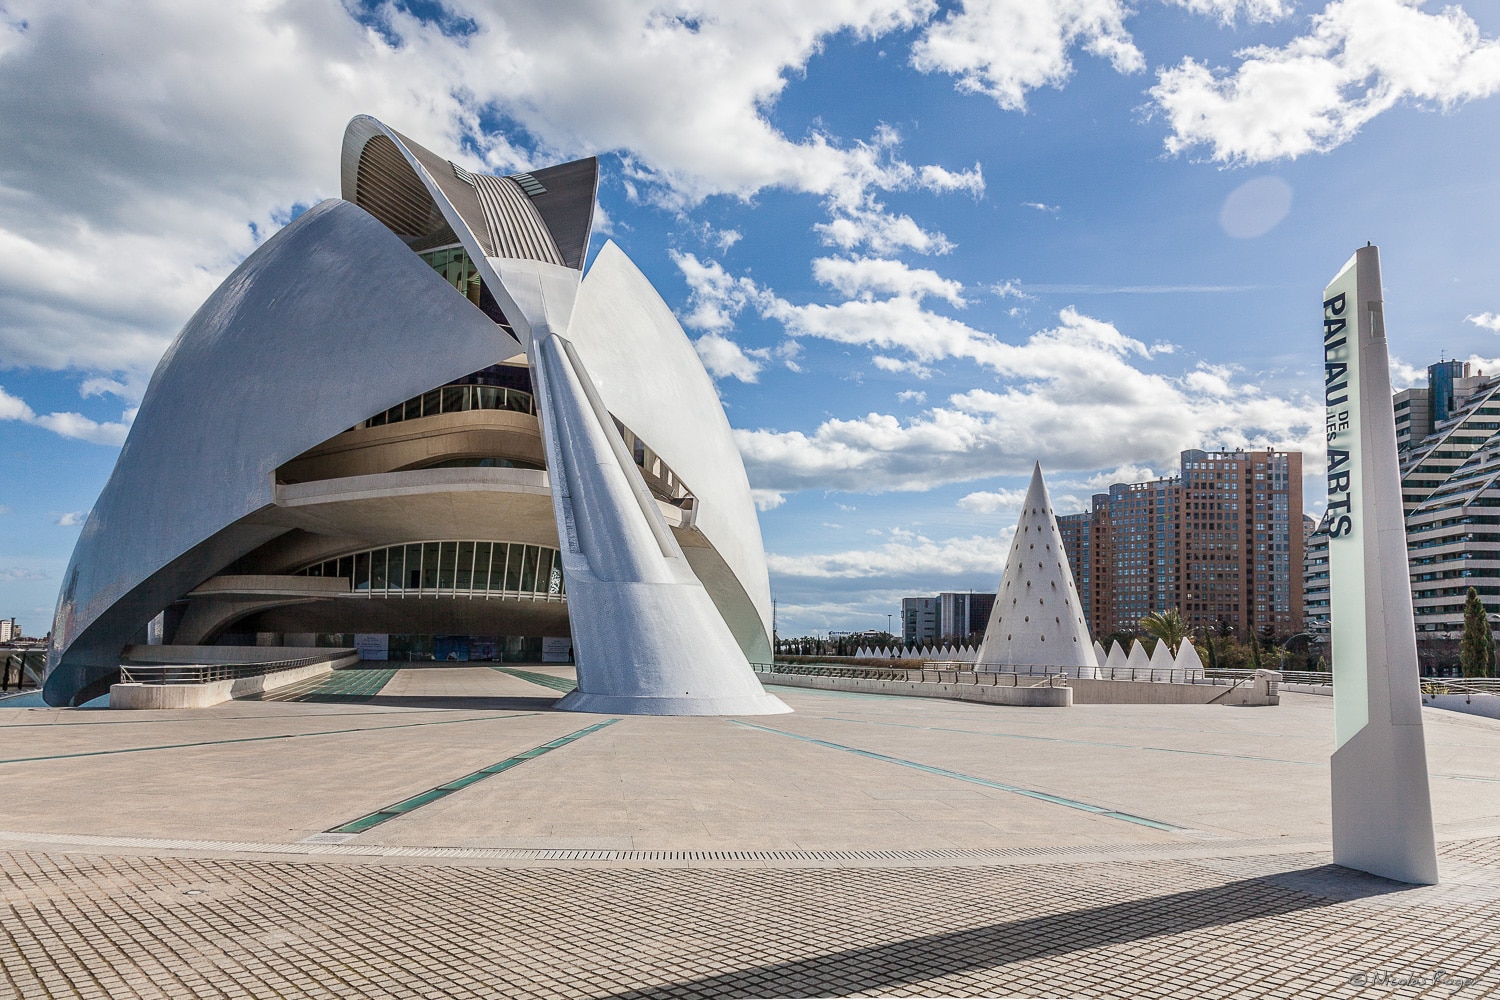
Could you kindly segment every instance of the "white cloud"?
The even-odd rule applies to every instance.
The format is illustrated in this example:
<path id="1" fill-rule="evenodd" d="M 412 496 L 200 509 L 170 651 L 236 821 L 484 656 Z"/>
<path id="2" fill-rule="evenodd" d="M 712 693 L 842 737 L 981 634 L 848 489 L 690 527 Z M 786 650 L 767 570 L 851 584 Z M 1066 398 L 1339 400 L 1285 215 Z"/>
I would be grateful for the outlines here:
<path id="1" fill-rule="evenodd" d="M 693 343 L 706 369 L 715 378 L 731 377 L 747 383 L 756 382 L 762 366 L 760 361 L 750 356 L 737 344 L 718 333 L 705 334 Z"/>
<path id="2" fill-rule="evenodd" d="M 989 289 L 991 293 L 1002 299 L 1011 297 L 1023 300 L 1034 300 L 1033 296 L 1024 291 L 1019 279 L 1009 279 L 992 284 Z"/>
<path id="3" fill-rule="evenodd" d="M 1486 312 L 1465 317 L 1466 321 L 1475 325 L 1493 332 L 1500 333 L 1500 313 L 1492 312 Z"/>
<path id="4" fill-rule="evenodd" d="M 1426 382 L 1426 368 L 1409 364 L 1391 355 L 1388 364 L 1392 387 L 1396 390 L 1413 387 Z"/>
<path id="5" fill-rule="evenodd" d="M 921 404 L 926 402 L 927 395 L 925 391 L 913 390 L 905 390 L 897 393 L 897 400 L 904 402 L 912 402 Z"/>
<path id="6" fill-rule="evenodd" d="M 695 254 L 673 252 L 672 256 L 690 288 L 690 312 L 681 319 L 685 326 L 711 332 L 722 332 L 733 328 L 735 316 L 761 292 L 751 279 L 733 277 L 716 261 L 702 262 Z"/>
<path id="7" fill-rule="evenodd" d="M 841 211 L 830 222 L 817 224 L 813 227 L 826 244 L 850 250 L 863 246 L 878 254 L 888 254 L 907 249 L 922 254 L 947 254 L 954 246 L 943 233 L 923 229 L 908 215 L 892 215 L 878 202 L 868 198 L 863 205 Z"/>
<path id="8" fill-rule="evenodd" d="M 56 412 L 38 415 L 23 400 L 8 393 L 0 386 L 0 420 L 13 420 L 46 429 L 62 436 L 101 444 L 118 445 L 123 444 L 136 413 L 136 408 L 127 409 L 119 422 L 99 422 L 74 412 Z"/>
<path id="9" fill-rule="evenodd" d="M 772 490 L 756 489 L 752 488 L 751 493 L 753 501 L 758 511 L 767 511 L 775 509 L 783 505 L 787 499 L 783 493 Z"/>
<path id="10" fill-rule="evenodd" d="M 1169 0 L 1175 4 L 1198 14 L 1214 16 L 1226 24 L 1233 24 L 1242 13 L 1248 21 L 1273 21 L 1289 15 L 1294 7 L 1292 0 Z"/>
<path id="11" fill-rule="evenodd" d="M 84 513 L 76 510 L 71 512 L 65 512 L 54 515 L 54 524 L 64 527 L 70 527 L 82 525 L 84 518 Z"/>
<path id="12" fill-rule="evenodd" d="M 44 581 L 48 579 L 48 574 L 44 571 L 32 568 L 16 567 L 0 568 L 0 582 L 31 582 Z"/>
<path id="13" fill-rule="evenodd" d="M 96 377 L 85 380 L 79 387 L 80 395 L 86 398 L 93 396 L 115 395 L 124 397 L 130 394 L 130 389 L 124 384 L 116 380 Z"/>
<path id="14" fill-rule="evenodd" d="M 814 278 L 849 298 L 871 299 L 875 293 L 905 296 L 919 301 L 928 296 L 940 298 L 957 307 L 965 306 L 962 283 L 944 278 L 931 269 L 913 268 L 898 260 L 866 257 L 843 258 L 825 257 L 816 259 L 812 263 Z"/>
<path id="15" fill-rule="evenodd" d="M 981 192 L 981 171 L 902 160 L 899 135 L 885 127 L 863 141 L 814 132 L 789 137 L 771 119 L 782 90 L 834 34 L 871 38 L 924 26 L 937 12 L 933 0 L 774 0 L 753 4 L 708 0 L 690 11 L 645 0 L 590 5 L 446 3 L 444 21 L 469 25 L 457 34 L 386 3 L 365 14 L 336 0 L 186 5 L 171 1 L 7 0 L 0 22 L 0 133 L 8 137 L 0 168 L 0 354 L 7 362 L 106 375 L 137 396 L 172 334 L 231 268 L 300 206 L 338 192 L 337 140 L 355 113 L 372 113 L 446 156 L 504 171 L 598 151 L 621 151 L 627 181 L 642 198 L 682 208 L 718 193 L 744 198 L 774 186 L 819 196 L 835 216 L 836 245 L 940 251 L 947 242 L 876 202 L 876 191 Z M 479 123 L 499 118 L 511 123 L 509 135 L 485 131 Z M 715 231 L 713 246 L 732 246 L 735 231 Z M 555 55 L 559 38 L 567 38 L 567 58 Z"/>
<path id="16" fill-rule="evenodd" d="M 1027 490 L 1023 489 L 974 492 L 961 497 L 958 502 L 959 507 L 972 513 L 983 514 L 993 514 L 1000 511 L 1018 510 L 1025 498 Z"/>
<path id="17" fill-rule="evenodd" d="M 1023 111 L 1027 91 L 1044 86 L 1060 87 L 1073 72 L 1069 52 L 1075 44 L 1108 61 L 1120 72 L 1138 72 L 1145 68 L 1145 60 L 1123 25 L 1129 10 L 1120 0 L 1052 0 L 1043 4 L 1032 0 L 963 0 L 961 7 L 933 25 L 912 49 L 911 64 L 921 72 L 939 72 L 957 76 L 959 90 L 987 94 L 1003 108 Z"/>
<path id="18" fill-rule="evenodd" d="M 1336 0 L 1312 19 L 1311 30 L 1280 48 L 1257 46 L 1238 53 L 1240 64 L 1231 72 L 1219 72 L 1191 58 L 1161 72 L 1150 94 L 1172 128 L 1165 147 L 1173 154 L 1197 146 L 1207 146 L 1214 161 L 1251 164 L 1327 151 L 1349 141 L 1370 119 L 1404 102 L 1448 108 L 1500 90 L 1500 41 L 1483 37 L 1476 23 L 1456 4 L 1431 14 L 1420 9 L 1424 0 Z"/>
<path id="19" fill-rule="evenodd" d="M 1270 395 L 1224 368 L 1200 365 L 1176 376 L 1142 371 L 1134 362 L 1150 358 L 1150 348 L 1101 321 L 1065 308 L 1058 324 L 1015 346 L 967 328 L 955 329 L 917 312 L 901 312 L 904 322 L 824 327 L 819 331 L 851 343 L 897 344 L 923 357 L 963 356 L 993 369 L 1005 382 L 1000 390 L 976 389 L 962 393 L 910 420 L 876 412 L 861 417 L 828 419 L 811 432 L 742 429 L 735 433 L 754 484 L 774 490 L 825 489 L 860 491 L 919 490 L 1001 474 L 1026 474 L 1037 459 L 1048 469 L 1083 470 L 1119 467 L 1122 461 L 1174 466 L 1181 450 L 1269 446 L 1306 451 L 1309 473 L 1318 467 L 1321 411 L 1316 399 Z M 801 334 L 814 336 L 813 327 L 794 312 Z M 834 311 L 820 306 L 817 317 Z"/>
<path id="20" fill-rule="evenodd" d="M 882 355 L 876 355 L 871 359 L 874 366 L 883 371 L 898 374 L 902 373 L 909 374 L 923 380 L 931 378 L 933 370 L 927 366 L 917 361 L 909 359 L 900 359 Z"/>
<path id="21" fill-rule="evenodd" d="M 1133 463 L 1126 463 L 1116 467 L 1112 470 L 1103 470 L 1081 480 L 1058 481 L 1054 485 L 1059 488 L 1081 488 L 1092 492 L 1106 492 L 1112 485 L 1148 482 L 1163 477 L 1150 466 Z"/>
<path id="22" fill-rule="evenodd" d="M 892 532 L 893 539 L 873 549 L 792 556 L 768 554 L 767 563 L 772 573 L 782 577 L 825 579 L 907 578 L 929 574 L 994 573 L 1004 564 L 1013 530 L 1013 525 L 995 537 L 976 536 L 938 541 L 910 532 Z"/>
<path id="23" fill-rule="evenodd" d="M 1022 202 L 1022 207 L 1030 208 L 1042 212 L 1056 216 L 1060 211 L 1060 206 L 1050 205 L 1040 202 Z"/>

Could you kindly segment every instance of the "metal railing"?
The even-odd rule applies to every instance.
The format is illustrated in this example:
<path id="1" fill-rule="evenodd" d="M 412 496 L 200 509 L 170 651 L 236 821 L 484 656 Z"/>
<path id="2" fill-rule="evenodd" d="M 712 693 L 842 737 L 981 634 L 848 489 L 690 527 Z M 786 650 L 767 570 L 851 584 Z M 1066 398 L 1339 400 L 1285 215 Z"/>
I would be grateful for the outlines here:
<path id="1" fill-rule="evenodd" d="M 499 386 L 461 384 L 444 386 L 407 400 L 365 421 L 364 427 L 372 427 L 446 413 L 474 410 L 506 410 L 535 415 L 535 402 L 531 393 Z"/>
<path id="2" fill-rule="evenodd" d="M 970 663 L 962 661 L 929 661 L 919 667 L 883 667 L 848 664 L 786 663 L 751 663 L 756 673 L 947 683 L 975 683 L 988 686 L 1000 684 L 1007 677 L 1014 686 L 1023 677 L 1045 679 L 1049 684 L 1065 683 L 1069 680 L 1106 680 L 1205 685 L 1219 687 L 1234 687 L 1253 679 L 1255 670 L 1232 670 L 1205 672 L 1164 668 L 1130 667 L 1065 668 L 1024 664 Z"/>
<path id="3" fill-rule="evenodd" d="M 1500 678 L 1423 678 L 1421 688 L 1423 694 L 1500 694 Z"/>
<path id="4" fill-rule="evenodd" d="M 974 684 L 981 686 L 1020 686 L 1019 677 L 1037 677 L 1052 687 L 1067 681 L 1067 675 L 1056 670 L 1048 671 L 1037 668 L 1026 671 L 974 671 L 965 663 L 960 670 L 953 664 L 941 664 L 922 667 L 882 667 L 840 664 L 796 663 L 778 662 L 774 663 L 752 662 L 751 667 L 756 673 L 786 676 L 810 676 L 834 678 L 939 683 Z"/>
<path id="5" fill-rule="evenodd" d="M 907 680 L 909 671 L 903 668 L 877 667 L 868 667 L 856 665 L 814 664 L 779 662 L 775 663 L 751 662 L 751 668 L 758 673 L 774 673 L 779 674 L 884 680 Z"/>
<path id="6" fill-rule="evenodd" d="M 141 663 L 121 664 L 121 682 L 154 685 L 172 685 L 201 684 L 274 674 L 358 655 L 355 649 L 330 649 L 327 654 L 288 659 L 248 663 L 202 664 L 157 664 Z"/>
<path id="7" fill-rule="evenodd" d="M 1077 679 L 1084 679 L 1189 684 L 1205 684 L 1224 687 L 1225 682 L 1238 682 L 1254 676 L 1254 670 L 1214 672 L 1173 668 L 1131 667 L 1127 666 L 1067 667 L 1021 665 L 990 663 L 964 664 L 964 669 L 976 669 L 982 672 L 1016 673 L 1023 675 L 1047 675 L 1058 673 Z"/>

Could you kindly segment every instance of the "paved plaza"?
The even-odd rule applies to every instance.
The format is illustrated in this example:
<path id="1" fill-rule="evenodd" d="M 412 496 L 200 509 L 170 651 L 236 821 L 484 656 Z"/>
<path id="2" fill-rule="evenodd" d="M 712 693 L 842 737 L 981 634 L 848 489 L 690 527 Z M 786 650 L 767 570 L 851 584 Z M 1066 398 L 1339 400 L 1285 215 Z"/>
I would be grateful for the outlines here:
<path id="1" fill-rule="evenodd" d="M 1429 710 L 1424 714 L 1444 884 L 1413 889 L 1331 866 L 1327 817 L 1332 699 L 1288 694 L 1279 707 L 1105 706 L 1041 709 L 775 688 L 796 714 L 736 719 L 589 716 L 550 710 L 572 677 L 559 667 L 393 666 L 346 671 L 255 701 L 176 713 L 0 708 L 0 997 L 718 997 L 722 996 L 1479 997 L 1500 992 L 1500 722 Z"/>

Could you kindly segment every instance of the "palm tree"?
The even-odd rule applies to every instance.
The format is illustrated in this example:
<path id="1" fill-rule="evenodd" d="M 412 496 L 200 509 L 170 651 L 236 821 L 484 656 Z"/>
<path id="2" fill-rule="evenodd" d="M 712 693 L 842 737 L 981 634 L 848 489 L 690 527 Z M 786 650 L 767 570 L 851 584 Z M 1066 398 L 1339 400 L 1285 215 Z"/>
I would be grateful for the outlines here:
<path id="1" fill-rule="evenodd" d="M 1166 611 L 1154 612 L 1139 620 L 1143 630 L 1158 641 L 1167 643 L 1168 650 L 1175 656 L 1181 643 L 1187 636 L 1187 627 L 1178 609 L 1174 608 Z"/>

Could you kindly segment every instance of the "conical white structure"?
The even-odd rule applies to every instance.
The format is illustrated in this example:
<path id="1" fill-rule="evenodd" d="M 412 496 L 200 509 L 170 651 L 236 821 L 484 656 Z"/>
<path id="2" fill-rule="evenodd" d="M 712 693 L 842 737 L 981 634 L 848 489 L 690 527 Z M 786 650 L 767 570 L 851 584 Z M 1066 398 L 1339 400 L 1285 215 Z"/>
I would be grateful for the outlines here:
<path id="1" fill-rule="evenodd" d="M 1105 665 L 1111 667 L 1124 667 L 1127 662 L 1127 656 L 1126 652 L 1117 639 L 1112 644 L 1106 660 Z"/>
<path id="2" fill-rule="evenodd" d="M 1086 676 L 1093 676 L 1097 664 L 1081 605 L 1039 464 L 1035 467 L 997 594 L 996 604 L 979 651 L 980 664 L 1046 666 L 1077 674 L 1081 668 L 1089 668 Z"/>
<path id="3" fill-rule="evenodd" d="M 1158 640 L 1148 661 L 1151 668 L 1151 681 L 1171 681 L 1174 659 L 1166 642 Z"/>
<path id="4" fill-rule="evenodd" d="M 1139 639 L 1132 642 L 1125 666 L 1130 668 L 1132 678 L 1143 677 L 1135 671 L 1145 671 L 1150 669 L 1150 659 Z"/>
<path id="5" fill-rule="evenodd" d="M 1189 680 L 1204 677 L 1203 664 L 1192 643 L 1185 640 L 1179 645 L 1178 653 L 1174 663 L 1176 669 L 1181 672 L 1183 677 Z"/>
<path id="6" fill-rule="evenodd" d="M 1096 640 L 1093 645 L 1097 662 L 1100 666 L 1108 664 L 1108 655 L 1104 647 Z"/>

